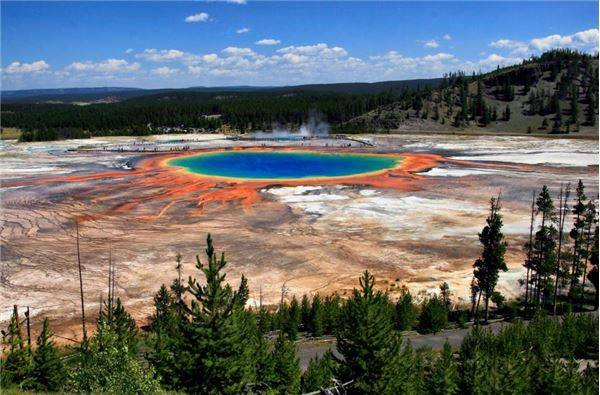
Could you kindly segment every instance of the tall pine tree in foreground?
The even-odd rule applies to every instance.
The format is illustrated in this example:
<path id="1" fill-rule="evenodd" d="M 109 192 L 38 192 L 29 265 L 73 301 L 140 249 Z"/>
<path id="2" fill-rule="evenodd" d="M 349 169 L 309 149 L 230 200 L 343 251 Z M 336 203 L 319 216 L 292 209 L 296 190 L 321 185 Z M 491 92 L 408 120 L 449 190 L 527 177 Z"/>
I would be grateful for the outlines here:
<path id="1" fill-rule="evenodd" d="M 493 294 L 499 278 L 499 272 L 508 270 L 504 257 L 507 247 L 502 230 L 503 223 L 500 211 L 500 203 L 499 199 L 492 198 L 490 202 L 490 211 L 486 221 L 486 225 L 478 236 L 483 248 L 481 257 L 477 259 L 474 265 L 474 276 L 479 291 L 477 308 L 482 295 L 484 299 L 485 313 L 485 321 L 487 322 L 489 314 L 489 301 Z"/>
<path id="2" fill-rule="evenodd" d="M 536 201 L 536 211 L 541 217 L 541 223 L 535 235 L 533 250 L 533 266 L 534 270 L 533 279 L 533 297 L 534 303 L 541 303 L 542 307 L 553 289 L 550 276 L 555 267 L 557 257 L 556 252 L 556 246 L 557 230 L 554 224 L 557 220 L 555 207 L 546 184 L 544 185 Z"/>
<path id="3" fill-rule="evenodd" d="M 353 381 L 351 393 L 374 393 L 389 394 L 410 392 L 416 388 L 415 366 L 412 360 L 412 349 L 401 353 L 402 347 L 401 341 L 394 329 L 389 299 L 385 294 L 374 289 L 375 278 L 367 270 L 360 279 L 360 289 L 355 289 L 343 309 L 339 330 L 336 336 L 338 350 L 343 357 L 340 362 L 340 377 L 344 382 Z"/>
<path id="4" fill-rule="evenodd" d="M 183 325 L 185 342 L 183 346 L 191 361 L 181 380 L 188 391 L 200 394 L 239 394 L 246 384 L 254 381 L 254 368 L 252 360 L 253 349 L 252 343 L 248 341 L 252 336 L 251 330 L 244 319 L 245 314 L 244 307 L 248 297 L 247 280 L 242 276 L 238 289 L 234 291 L 225 281 L 226 274 L 222 272 L 227 264 L 223 253 L 218 259 L 213 247 L 212 238 L 208 234 L 206 251 L 207 263 L 203 264 L 198 256 L 196 267 L 205 277 L 204 285 L 191 276 L 188 281 L 188 292 L 192 298 L 187 319 L 187 323 Z"/>

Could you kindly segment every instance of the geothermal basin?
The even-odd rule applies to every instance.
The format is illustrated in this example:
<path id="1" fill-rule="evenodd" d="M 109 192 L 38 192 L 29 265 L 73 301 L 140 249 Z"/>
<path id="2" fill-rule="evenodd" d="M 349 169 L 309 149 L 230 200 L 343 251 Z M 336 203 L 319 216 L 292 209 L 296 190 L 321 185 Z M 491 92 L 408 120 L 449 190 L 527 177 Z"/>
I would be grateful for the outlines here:
<path id="1" fill-rule="evenodd" d="M 152 298 L 162 283 L 169 285 L 176 276 L 176 255 L 182 254 L 183 276 L 199 276 L 195 263 L 197 254 L 203 262 L 206 234 L 211 232 L 217 252 L 226 251 L 228 281 L 236 286 L 242 273 L 248 277 L 251 307 L 260 303 L 277 304 L 284 289 L 284 298 L 318 293 L 348 295 L 365 268 L 374 273 L 380 287 L 395 297 L 404 284 L 419 298 L 435 290 L 443 280 L 449 283 L 456 303 L 468 303 L 472 264 L 482 251 L 477 236 L 484 225 L 490 198 L 501 193 L 504 231 L 509 245 L 506 258 L 509 271 L 500 275 L 498 289 L 509 298 L 518 295 L 523 274 L 523 244 L 527 241 L 532 193 L 546 183 L 555 197 L 561 184 L 584 181 L 587 196 L 594 197 L 598 194 L 598 136 L 587 139 L 499 136 L 420 135 L 363 135 L 344 140 L 323 138 L 300 141 L 234 141 L 222 135 L 172 135 L 143 137 L 116 137 L 41 143 L 0 142 L 0 299 L 6 301 L 0 311 L 0 320 L 9 319 L 13 304 L 30 307 L 36 325 L 47 315 L 58 334 L 71 338 L 79 337 L 79 297 L 75 221 L 79 222 L 80 241 L 86 309 L 93 318 L 106 289 L 109 254 L 116 267 L 116 290 L 138 323 L 144 324 L 152 311 Z"/>

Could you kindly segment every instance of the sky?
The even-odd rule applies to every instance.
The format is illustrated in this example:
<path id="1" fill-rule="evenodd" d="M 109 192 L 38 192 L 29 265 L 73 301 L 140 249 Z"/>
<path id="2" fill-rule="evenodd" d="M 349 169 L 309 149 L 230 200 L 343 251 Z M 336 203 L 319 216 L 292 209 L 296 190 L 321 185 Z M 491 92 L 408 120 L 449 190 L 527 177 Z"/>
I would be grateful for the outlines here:
<path id="1" fill-rule="evenodd" d="M 367 82 L 439 77 L 451 71 L 484 71 L 511 64 L 553 48 L 572 48 L 591 53 L 598 51 L 598 2 L 339 2 L 259 2 L 248 0 L 164 2 L 1 2 L 1 81 L 3 90 L 78 87 L 117 86 L 148 88 L 172 88 L 196 86 L 233 86 L 237 85 L 274 86 L 310 83 Z"/>

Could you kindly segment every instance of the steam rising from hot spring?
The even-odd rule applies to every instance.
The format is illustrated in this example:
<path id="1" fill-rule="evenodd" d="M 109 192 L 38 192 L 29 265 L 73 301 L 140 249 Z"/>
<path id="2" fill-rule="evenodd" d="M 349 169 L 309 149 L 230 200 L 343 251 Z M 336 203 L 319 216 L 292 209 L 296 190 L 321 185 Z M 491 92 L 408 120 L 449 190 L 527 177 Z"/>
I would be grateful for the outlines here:
<path id="1" fill-rule="evenodd" d="M 322 113 L 314 111 L 311 111 L 307 120 L 303 122 L 297 131 L 295 131 L 281 125 L 275 126 L 271 132 L 258 131 L 253 134 L 257 138 L 286 138 L 309 137 L 329 136 L 330 130 L 330 125 L 325 119 Z"/>

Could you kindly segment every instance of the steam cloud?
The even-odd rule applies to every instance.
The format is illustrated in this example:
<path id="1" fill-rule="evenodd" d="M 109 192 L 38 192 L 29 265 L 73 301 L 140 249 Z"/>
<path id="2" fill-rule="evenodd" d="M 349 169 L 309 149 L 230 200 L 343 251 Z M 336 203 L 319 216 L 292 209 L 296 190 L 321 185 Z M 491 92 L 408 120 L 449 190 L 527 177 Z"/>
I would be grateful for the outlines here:
<path id="1" fill-rule="evenodd" d="M 307 120 L 301 124 L 300 128 L 296 132 L 286 127 L 279 125 L 275 126 L 271 132 L 258 131 L 254 133 L 254 138 L 286 138 L 309 137 L 328 136 L 330 132 L 330 125 L 324 118 L 323 114 L 315 111 L 311 111 Z"/>

